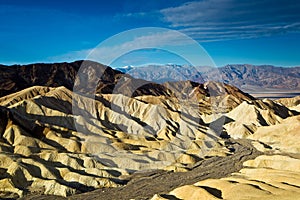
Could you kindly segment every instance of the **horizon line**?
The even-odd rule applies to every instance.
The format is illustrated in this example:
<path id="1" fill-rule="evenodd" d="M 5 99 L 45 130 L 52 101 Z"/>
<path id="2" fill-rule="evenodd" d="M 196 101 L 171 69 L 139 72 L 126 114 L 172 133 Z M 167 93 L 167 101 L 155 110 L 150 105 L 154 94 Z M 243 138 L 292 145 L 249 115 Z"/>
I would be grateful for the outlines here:
<path id="1" fill-rule="evenodd" d="M 16 66 L 14 65 L 23 66 L 35 64 L 49 64 L 68 63 L 72 63 L 82 61 L 89 61 L 98 63 L 104 65 L 98 61 L 92 60 L 77 59 L 79 60 L 67 61 L 43 61 L 23 62 L 18 62 L 12 63 L 14 62 L 10 62 L 4 63 L 6 62 L 0 63 L 0 65 L 7 66 Z M 230 65 L 242 65 L 261 66 L 271 66 L 281 68 L 279 67 L 286 68 L 291 68 L 300 67 L 300 64 L 296 65 L 288 65 L 282 66 L 284 65 L 268 64 L 260 64 L 240 63 L 228 63 L 226 64 L 221 65 L 217 65 L 214 67 L 219 68 L 224 67 Z M 131 64 L 118 67 L 116 66 L 107 66 L 114 69 L 121 68 L 128 66 L 139 67 L 144 67 L 152 65 L 157 66 L 175 65 L 182 66 L 188 66 L 186 65 L 193 66 L 188 64 L 168 63 L 144 63 L 146 64 L 135 65 L 131 65 Z M 195 67 L 213 67 L 215 66 L 198 65 Z"/>

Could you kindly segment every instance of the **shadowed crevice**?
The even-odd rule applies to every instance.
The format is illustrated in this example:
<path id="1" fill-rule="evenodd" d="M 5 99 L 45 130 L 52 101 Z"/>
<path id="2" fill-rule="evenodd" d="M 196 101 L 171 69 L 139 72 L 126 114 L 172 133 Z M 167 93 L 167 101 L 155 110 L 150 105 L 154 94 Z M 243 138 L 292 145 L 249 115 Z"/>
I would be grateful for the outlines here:
<path id="1" fill-rule="evenodd" d="M 198 186 L 204 189 L 209 193 L 215 197 L 221 199 L 223 199 L 222 195 L 222 191 L 215 188 L 213 188 L 206 186 Z"/>
<path id="2" fill-rule="evenodd" d="M 171 200 L 183 200 L 176 197 L 177 196 L 167 194 L 161 194 L 160 196 L 166 199 Z"/>

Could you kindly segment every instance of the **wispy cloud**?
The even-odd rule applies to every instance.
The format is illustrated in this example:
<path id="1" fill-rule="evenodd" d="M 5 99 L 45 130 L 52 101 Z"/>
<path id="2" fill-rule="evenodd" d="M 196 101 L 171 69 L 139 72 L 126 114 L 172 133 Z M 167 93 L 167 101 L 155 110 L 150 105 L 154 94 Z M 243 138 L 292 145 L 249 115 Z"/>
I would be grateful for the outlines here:
<path id="1" fill-rule="evenodd" d="M 270 0 L 254 1 L 224 0 L 204 0 L 202 1 L 195 1 L 186 3 L 176 7 L 171 7 L 160 10 L 164 21 L 169 24 L 169 26 L 182 31 L 192 37 L 200 41 L 209 41 L 233 39 L 249 38 L 265 36 L 290 32 L 300 32 L 300 25 L 299 21 L 300 17 L 300 1 L 284 0 Z"/>
<path id="2" fill-rule="evenodd" d="M 132 30 L 126 34 L 124 32 L 122 37 L 117 36 L 101 43 L 98 47 L 90 49 L 86 49 L 78 51 L 73 51 L 63 55 L 48 58 L 48 60 L 63 61 L 71 61 L 81 59 L 85 59 L 94 60 L 108 65 L 113 61 L 122 55 L 130 52 L 135 50 L 151 48 L 164 49 L 172 49 L 172 47 L 176 47 L 185 46 L 186 49 L 188 45 L 193 45 L 190 40 L 177 31 L 173 31 L 165 29 L 159 29 L 153 28 L 153 33 L 151 28 L 147 28 L 147 31 L 140 32 L 139 30 L 136 31 Z"/>

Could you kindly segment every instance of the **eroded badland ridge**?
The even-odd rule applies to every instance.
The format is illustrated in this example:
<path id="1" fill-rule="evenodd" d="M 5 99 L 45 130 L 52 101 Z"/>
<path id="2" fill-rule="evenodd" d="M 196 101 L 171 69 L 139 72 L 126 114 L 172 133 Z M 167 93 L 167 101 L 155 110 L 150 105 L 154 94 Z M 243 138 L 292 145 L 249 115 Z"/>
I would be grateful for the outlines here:
<path id="1" fill-rule="evenodd" d="M 275 100 L 259 100 L 233 86 L 216 82 L 197 83 L 190 81 L 170 82 L 159 84 L 132 77 L 98 63 L 77 61 L 72 63 L 38 64 L 23 66 L 1 66 L 0 99 L 0 198 L 47 199 L 234 199 L 300 199 L 300 132 L 299 97 Z M 77 73 L 81 69 L 82 76 L 76 78 Z"/>

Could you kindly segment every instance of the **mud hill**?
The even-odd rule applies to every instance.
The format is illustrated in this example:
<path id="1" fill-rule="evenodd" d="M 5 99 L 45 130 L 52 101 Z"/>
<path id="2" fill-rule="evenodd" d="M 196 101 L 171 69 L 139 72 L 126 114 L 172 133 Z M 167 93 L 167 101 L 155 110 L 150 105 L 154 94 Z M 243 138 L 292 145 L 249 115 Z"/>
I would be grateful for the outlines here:
<path id="1" fill-rule="evenodd" d="M 0 198 L 47 199 L 117 199 L 204 199 L 240 199 L 267 198 L 278 199 L 299 198 L 299 140 L 299 113 L 294 107 L 300 106 L 296 99 L 286 99 L 276 101 L 256 99 L 233 86 L 215 82 L 198 83 L 190 81 L 169 82 L 164 84 L 159 84 L 137 79 L 99 64 L 89 62 L 82 72 L 84 77 L 90 74 L 91 65 L 96 66 L 102 74 L 96 83 L 79 82 L 76 74 L 79 69 L 79 62 L 68 64 L 60 64 L 70 70 L 71 75 L 61 68 L 49 65 L 43 76 L 45 80 L 31 78 L 35 75 L 22 77 L 26 67 L 18 67 L 6 77 L 17 77 L 24 80 L 23 84 L 18 83 L 18 79 L 6 79 L 9 84 L 1 90 L 5 95 L 0 98 Z M 29 74 L 43 69 L 29 65 Z M 84 93 L 96 85 L 96 92 L 92 95 Z M 56 68 L 61 72 L 49 73 Z"/>

